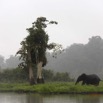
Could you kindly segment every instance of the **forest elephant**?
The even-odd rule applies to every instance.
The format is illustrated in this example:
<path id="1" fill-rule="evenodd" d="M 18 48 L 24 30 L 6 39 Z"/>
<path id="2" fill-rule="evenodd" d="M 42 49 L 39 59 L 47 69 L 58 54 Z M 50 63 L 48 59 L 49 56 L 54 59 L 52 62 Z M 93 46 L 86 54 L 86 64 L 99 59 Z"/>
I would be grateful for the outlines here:
<path id="1" fill-rule="evenodd" d="M 100 81 L 101 81 L 99 77 L 95 74 L 88 75 L 84 73 L 82 74 L 78 77 L 76 82 L 75 85 L 81 81 L 82 81 L 82 85 L 86 85 L 84 84 L 89 85 L 93 85 L 98 86 Z"/>

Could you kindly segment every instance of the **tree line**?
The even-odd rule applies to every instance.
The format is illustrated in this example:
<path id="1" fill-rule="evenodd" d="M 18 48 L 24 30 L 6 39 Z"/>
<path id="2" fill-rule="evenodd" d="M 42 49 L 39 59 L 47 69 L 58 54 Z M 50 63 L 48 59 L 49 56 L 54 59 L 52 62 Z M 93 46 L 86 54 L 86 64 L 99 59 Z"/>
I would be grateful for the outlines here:
<path id="1" fill-rule="evenodd" d="M 11 69 L 6 69 L 2 71 L 0 71 L 0 83 L 28 83 L 29 82 L 28 73 L 25 69 L 18 68 L 15 68 Z M 71 78 L 69 74 L 70 73 L 64 72 L 55 72 L 52 70 L 43 69 L 43 77 L 46 83 L 47 82 L 69 82 L 75 80 Z M 33 73 L 35 74 L 35 70 Z"/>
<path id="2" fill-rule="evenodd" d="M 59 52 L 58 50 L 57 54 L 56 56 L 51 53 L 47 52 L 46 56 L 47 58 L 47 65 L 44 67 L 42 68 L 47 69 L 49 69 L 54 71 L 55 72 L 68 72 L 72 78 L 77 78 L 81 73 L 85 73 L 89 74 L 93 73 L 98 74 L 102 79 L 103 77 L 103 39 L 99 36 L 94 36 L 90 38 L 89 39 L 89 40 L 87 44 L 79 44 L 75 43 L 65 49 L 62 53 L 58 53 Z M 7 68 L 9 69 L 18 67 L 19 62 L 20 64 L 19 56 L 15 56 L 11 55 L 10 58 L 9 58 L 5 60 L 3 56 L 0 56 L 0 66 L 1 70 L 3 68 Z"/>
<path id="3" fill-rule="evenodd" d="M 18 67 L 18 66 L 21 61 L 19 60 L 19 56 L 12 55 L 11 54 L 9 58 L 5 59 L 4 56 L 0 55 L 0 67 L 1 71 L 3 69 L 10 69 Z"/>
<path id="4" fill-rule="evenodd" d="M 68 47 L 61 53 L 58 53 L 57 51 L 57 56 L 54 56 L 53 53 L 46 52 L 48 53 L 46 54 L 47 60 L 47 65 L 44 67 L 42 68 L 47 69 L 49 69 L 54 71 L 55 72 L 68 72 L 72 78 L 77 78 L 81 73 L 85 73 L 89 74 L 93 73 L 97 74 L 101 77 L 103 78 L 103 39 L 99 36 L 94 36 L 90 38 L 89 39 L 89 40 L 87 44 L 79 44 L 75 43 Z M 3 68 L 7 68 L 9 69 L 18 67 L 19 62 L 20 64 L 19 56 L 12 56 L 14 55 L 10 56 L 11 57 L 5 60 L 3 56 L 0 56 L 0 65 L 1 69 Z"/>
<path id="5" fill-rule="evenodd" d="M 87 44 L 79 44 L 75 43 L 70 46 L 66 48 L 64 52 L 57 56 L 57 58 L 55 59 L 50 58 L 50 55 L 52 54 L 48 54 L 49 58 L 48 59 L 48 63 L 46 67 L 47 68 L 51 68 L 56 71 L 65 71 L 70 73 L 72 77 L 77 78 L 77 76 L 81 74 L 81 73 L 94 74 L 92 73 L 96 74 L 100 75 L 99 76 L 103 78 L 103 39 L 99 36 L 93 36 L 90 38 L 89 39 Z"/>

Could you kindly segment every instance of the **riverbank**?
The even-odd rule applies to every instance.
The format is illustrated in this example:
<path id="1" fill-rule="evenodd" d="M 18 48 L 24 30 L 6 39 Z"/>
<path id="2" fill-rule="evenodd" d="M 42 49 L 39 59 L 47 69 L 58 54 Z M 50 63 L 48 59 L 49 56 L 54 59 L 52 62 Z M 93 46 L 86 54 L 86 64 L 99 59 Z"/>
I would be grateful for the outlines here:
<path id="1" fill-rule="evenodd" d="M 79 85 L 81 84 L 76 85 L 72 82 L 68 83 L 70 82 L 57 82 L 53 83 L 48 83 L 42 84 L 32 85 L 32 86 L 26 83 L 22 83 L 18 84 L 16 83 L 12 84 L 8 83 L 10 84 L 5 83 L 1 83 L 0 86 L 0 92 L 13 92 L 28 93 L 26 92 L 30 93 L 28 92 L 33 93 L 42 93 L 46 94 L 44 93 L 55 94 L 82 94 L 97 93 L 103 93 L 103 83 L 99 83 L 101 84 L 99 86 L 95 86 L 89 85 L 91 86 L 83 85 L 85 86 Z"/>

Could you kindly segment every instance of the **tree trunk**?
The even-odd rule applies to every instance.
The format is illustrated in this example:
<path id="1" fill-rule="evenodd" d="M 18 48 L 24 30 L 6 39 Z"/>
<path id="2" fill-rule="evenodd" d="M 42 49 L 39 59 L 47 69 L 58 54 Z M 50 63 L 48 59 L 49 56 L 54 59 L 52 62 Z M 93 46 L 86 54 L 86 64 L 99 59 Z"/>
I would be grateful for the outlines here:
<path id="1" fill-rule="evenodd" d="M 32 68 L 32 64 L 31 57 L 30 50 L 28 50 L 28 60 L 29 72 L 29 79 L 30 85 L 36 84 L 34 78 L 33 69 Z"/>
<path id="2" fill-rule="evenodd" d="M 36 84 L 34 78 L 32 66 L 30 63 L 29 68 L 29 79 L 30 85 Z"/>
<path id="3" fill-rule="evenodd" d="M 44 83 L 44 78 L 42 76 L 42 66 L 43 62 L 41 61 L 37 63 L 37 83 Z"/>

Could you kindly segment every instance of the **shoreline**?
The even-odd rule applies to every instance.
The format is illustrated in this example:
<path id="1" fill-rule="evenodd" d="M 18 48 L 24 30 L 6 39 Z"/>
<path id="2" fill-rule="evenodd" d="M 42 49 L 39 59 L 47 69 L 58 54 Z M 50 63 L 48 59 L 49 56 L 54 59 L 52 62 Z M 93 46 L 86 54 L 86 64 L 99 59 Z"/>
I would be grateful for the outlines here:
<path id="1" fill-rule="evenodd" d="M 103 84 L 102 82 L 100 86 L 94 86 L 90 85 L 90 86 L 85 85 L 85 86 L 78 85 L 74 85 L 74 83 L 72 82 L 53 82 L 55 83 L 50 82 L 52 83 L 38 84 L 34 85 L 30 85 L 27 83 L 0 83 L 0 90 L 1 94 L 3 92 L 8 92 L 23 93 L 32 93 L 47 94 L 84 94 L 82 95 L 87 94 L 103 94 Z"/>

